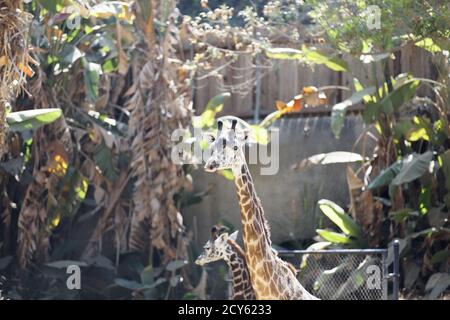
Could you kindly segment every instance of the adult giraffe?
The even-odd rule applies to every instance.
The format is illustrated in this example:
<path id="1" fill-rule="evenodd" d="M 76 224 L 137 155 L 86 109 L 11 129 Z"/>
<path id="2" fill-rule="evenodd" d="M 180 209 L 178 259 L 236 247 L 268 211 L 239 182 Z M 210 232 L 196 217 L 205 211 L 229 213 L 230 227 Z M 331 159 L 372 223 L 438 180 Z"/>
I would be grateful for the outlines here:
<path id="1" fill-rule="evenodd" d="M 253 287 L 257 300 L 318 300 L 300 284 L 288 263 L 280 259 L 272 246 L 269 227 L 260 200 L 257 196 L 244 154 L 244 148 L 249 136 L 249 130 L 240 130 L 236 128 L 237 120 L 232 120 L 231 128 L 224 128 L 222 121 L 218 121 L 218 127 L 217 136 L 210 134 L 211 154 L 205 165 L 205 171 L 214 172 L 218 170 L 232 169 L 234 176 L 238 199 L 240 207 L 245 253 Z"/>

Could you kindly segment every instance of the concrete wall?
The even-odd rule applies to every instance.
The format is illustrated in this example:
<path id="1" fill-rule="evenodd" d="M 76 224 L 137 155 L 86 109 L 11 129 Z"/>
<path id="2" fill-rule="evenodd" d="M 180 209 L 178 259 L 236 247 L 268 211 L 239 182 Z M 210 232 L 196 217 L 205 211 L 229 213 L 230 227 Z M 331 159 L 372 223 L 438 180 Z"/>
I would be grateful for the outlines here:
<path id="1" fill-rule="evenodd" d="M 306 118 L 288 118 L 279 120 L 274 125 L 280 129 L 280 167 L 277 175 L 261 176 L 258 165 L 251 165 L 250 168 L 257 192 L 261 200 L 272 231 L 272 239 L 275 244 L 289 240 L 313 238 L 318 225 L 327 221 L 316 205 L 318 200 L 324 198 L 332 200 L 345 207 L 349 202 L 347 185 L 345 175 L 346 164 L 339 164 L 324 166 L 318 166 L 301 171 L 292 171 L 291 166 L 300 160 L 315 154 L 334 151 L 352 151 L 352 145 L 363 130 L 364 124 L 359 116 L 348 116 L 345 121 L 345 125 L 342 131 L 340 139 L 335 139 L 330 129 L 330 116 Z M 203 245 L 208 238 L 211 226 L 215 224 L 221 219 L 227 220 L 240 230 L 241 229 L 239 208 L 235 191 L 234 182 L 226 179 L 218 174 L 206 173 L 201 166 L 193 174 L 195 193 L 204 190 L 210 185 L 214 186 L 211 192 L 202 202 L 188 207 L 183 212 L 187 226 L 196 233 L 198 245 Z"/>

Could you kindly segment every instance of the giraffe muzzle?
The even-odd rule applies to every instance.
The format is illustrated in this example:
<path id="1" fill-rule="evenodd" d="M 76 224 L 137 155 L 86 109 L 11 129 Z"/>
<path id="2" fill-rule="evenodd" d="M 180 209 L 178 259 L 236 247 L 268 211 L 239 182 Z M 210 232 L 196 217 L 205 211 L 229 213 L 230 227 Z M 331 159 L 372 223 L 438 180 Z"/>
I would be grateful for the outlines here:
<path id="1" fill-rule="evenodd" d="M 211 160 L 206 163 L 204 167 L 205 171 L 210 172 L 215 172 L 219 167 L 219 163 L 217 161 L 213 160 Z"/>
<path id="2" fill-rule="evenodd" d="M 203 255 L 199 256 L 195 261 L 195 265 L 196 264 L 200 266 L 203 266 L 205 263 Z"/>

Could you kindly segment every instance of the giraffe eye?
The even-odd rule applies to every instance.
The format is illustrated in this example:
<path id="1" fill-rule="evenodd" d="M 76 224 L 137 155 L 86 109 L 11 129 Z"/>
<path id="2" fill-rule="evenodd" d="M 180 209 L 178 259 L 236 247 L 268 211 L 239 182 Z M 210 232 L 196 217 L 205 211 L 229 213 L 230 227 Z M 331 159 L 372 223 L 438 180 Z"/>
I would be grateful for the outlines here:
<path id="1" fill-rule="evenodd" d="M 238 149 L 237 145 L 236 147 L 235 145 L 233 148 L 234 151 L 237 151 Z"/>
<path id="2" fill-rule="evenodd" d="M 214 136 L 210 136 L 210 142 L 214 142 L 215 141 L 215 137 Z"/>

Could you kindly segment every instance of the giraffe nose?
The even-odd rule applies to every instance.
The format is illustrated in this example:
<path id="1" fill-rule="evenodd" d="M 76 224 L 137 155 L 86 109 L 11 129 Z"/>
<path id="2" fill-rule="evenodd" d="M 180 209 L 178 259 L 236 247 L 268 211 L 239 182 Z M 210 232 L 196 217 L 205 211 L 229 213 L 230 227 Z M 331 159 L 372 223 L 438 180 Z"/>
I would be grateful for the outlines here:
<path id="1" fill-rule="evenodd" d="M 203 259 L 203 255 L 199 256 L 195 261 L 195 264 L 202 266 L 204 265 Z"/>
<path id="2" fill-rule="evenodd" d="M 212 160 L 208 162 L 205 165 L 205 170 L 208 171 L 214 171 L 218 166 L 218 164 L 216 160 Z"/>

